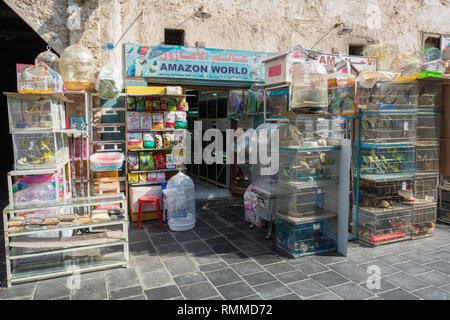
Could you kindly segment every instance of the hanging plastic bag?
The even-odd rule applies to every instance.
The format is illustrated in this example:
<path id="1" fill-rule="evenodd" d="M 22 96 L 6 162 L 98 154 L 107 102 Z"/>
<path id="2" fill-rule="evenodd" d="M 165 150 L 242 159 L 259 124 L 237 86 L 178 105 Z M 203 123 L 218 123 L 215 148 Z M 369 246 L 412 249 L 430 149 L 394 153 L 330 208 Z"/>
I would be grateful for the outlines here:
<path id="1" fill-rule="evenodd" d="M 96 84 L 96 89 L 100 98 L 103 99 L 117 99 L 122 91 L 123 87 L 123 82 L 122 75 L 121 71 L 119 67 L 115 65 L 110 63 L 103 66 L 98 76 Z"/>

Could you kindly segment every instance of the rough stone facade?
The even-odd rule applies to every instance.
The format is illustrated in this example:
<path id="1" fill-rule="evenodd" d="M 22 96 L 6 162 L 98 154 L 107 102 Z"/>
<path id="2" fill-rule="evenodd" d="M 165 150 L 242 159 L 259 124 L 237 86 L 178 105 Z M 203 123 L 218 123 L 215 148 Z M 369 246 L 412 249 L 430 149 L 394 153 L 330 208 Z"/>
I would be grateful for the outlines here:
<path id="1" fill-rule="evenodd" d="M 164 41 L 164 28 L 173 28 L 193 14 L 195 9 L 201 6 L 213 16 L 203 21 L 197 18 L 189 19 L 178 28 L 185 30 L 185 45 L 194 47 L 196 41 L 203 41 L 207 47 L 277 52 L 297 44 L 309 48 L 336 23 L 342 22 L 354 29 L 350 35 L 338 36 L 336 31 L 331 32 L 316 48 L 324 52 L 337 52 L 347 55 L 349 44 L 365 44 L 386 41 L 398 42 L 400 52 L 409 53 L 422 48 L 422 32 L 450 34 L 450 0 L 415 0 L 401 1 L 379 0 L 348 0 L 344 1 L 328 0 L 54 0 L 50 1 L 38 0 L 5 0 L 14 10 L 56 50 L 60 52 L 71 43 L 77 42 L 89 48 L 97 59 L 100 65 L 111 59 L 121 64 L 122 45 L 111 53 L 101 49 L 108 41 L 114 43 L 142 10 L 143 14 L 130 29 L 121 42 L 130 42 L 152 44 L 158 44 Z M 68 16 L 67 9 L 69 2 L 78 3 L 81 8 L 81 30 L 70 31 L 66 24 Z"/>

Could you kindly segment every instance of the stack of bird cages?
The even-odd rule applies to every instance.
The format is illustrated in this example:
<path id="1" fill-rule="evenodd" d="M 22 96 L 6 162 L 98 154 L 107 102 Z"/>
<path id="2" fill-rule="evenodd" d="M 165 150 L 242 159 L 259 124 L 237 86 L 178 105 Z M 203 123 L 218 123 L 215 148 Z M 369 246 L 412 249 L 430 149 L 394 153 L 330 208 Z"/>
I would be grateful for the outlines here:
<path id="1" fill-rule="evenodd" d="M 413 180 L 382 182 L 377 182 L 366 180 L 360 180 L 360 190 L 359 197 L 360 205 L 364 207 L 371 208 L 383 207 L 386 208 L 402 202 L 404 197 L 410 194 L 413 195 Z"/>
<path id="2" fill-rule="evenodd" d="M 419 109 L 440 110 L 441 100 L 441 95 L 442 87 L 439 85 L 437 85 L 433 82 L 419 81 L 419 86 L 418 105 Z"/>
<path id="3" fill-rule="evenodd" d="M 416 175 L 414 179 L 414 198 L 420 199 L 428 201 L 432 201 L 436 202 L 438 198 L 439 174 L 435 173 L 436 174 L 426 174 Z"/>
<path id="4" fill-rule="evenodd" d="M 412 239 L 418 239 L 433 236 L 435 231 L 435 227 L 437 216 L 437 204 L 436 202 L 421 200 L 417 200 L 409 205 L 412 210 Z"/>
<path id="5" fill-rule="evenodd" d="M 435 143 L 439 143 L 440 133 L 440 123 L 441 119 L 440 114 L 438 110 L 418 110 L 417 114 L 417 118 L 416 141 L 428 142 Z"/>
<path id="6" fill-rule="evenodd" d="M 358 239 L 363 242 L 370 245 L 375 246 L 383 245 L 395 242 L 411 239 L 412 233 L 411 228 L 412 218 L 411 210 L 408 206 L 401 204 L 396 204 L 396 205 L 385 207 L 368 207 L 360 206 L 359 210 L 358 225 Z"/>
<path id="7" fill-rule="evenodd" d="M 416 174 L 432 173 L 439 173 L 439 144 L 433 144 L 425 142 L 416 142 Z"/>

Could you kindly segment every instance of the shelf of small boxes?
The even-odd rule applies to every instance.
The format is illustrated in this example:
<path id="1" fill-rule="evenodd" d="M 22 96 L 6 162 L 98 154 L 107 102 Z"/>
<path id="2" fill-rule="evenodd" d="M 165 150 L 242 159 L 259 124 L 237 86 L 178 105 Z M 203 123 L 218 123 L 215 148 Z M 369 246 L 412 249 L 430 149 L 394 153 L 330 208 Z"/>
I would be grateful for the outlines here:
<path id="1" fill-rule="evenodd" d="M 7 286 L 21 282 L 48 278 L 75 273 L 128 265 L 129 258 L 128 247 L 128 221 L 126 213 L 127 203 L 124 194 L 71 199 L 43 202 L 32 202 L 20 205 L 10 204 L 3 211 L 3 222 L 5 226 L 5 242 L 7 269 Z M 69 252 L 106 247 L 117 247 L 118 245 L 124 248 L 119 252 L 115 252 L 112 260 L 106 255 L 91 256 L 91 262 L 84 261 L 78 254 L 71 258 Z M 81 228 L 89 228 L 91 232 L 78 235 L 73 232 Z M 122 230 L 105 230 L 105 228 L 122 225 Z M 23 260 L 43 256 L 42 260 Z M 54 256 L 59 253 L 65 253 L 66 256 Z M 77 268 L 68 268 L 69 264 Z"/>

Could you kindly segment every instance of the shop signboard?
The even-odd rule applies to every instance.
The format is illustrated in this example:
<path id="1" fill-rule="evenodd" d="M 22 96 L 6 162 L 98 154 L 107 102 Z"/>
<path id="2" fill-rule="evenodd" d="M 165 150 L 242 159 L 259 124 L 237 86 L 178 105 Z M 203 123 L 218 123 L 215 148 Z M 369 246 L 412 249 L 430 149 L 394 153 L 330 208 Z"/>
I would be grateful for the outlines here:
<path id="1" fill-rule="evenodd" d="M 376 71 L 376 61 L 367 57 L 361 56 L 343 56 L 332 54 L 327 54 L 317 53 L 317 59 L 321 64 L 326 65 L 333 65 L 341 60 L 345 60 L 351 62 L 355 69 L 360 73 Z"/>
<path id="2" fill-rule="evenodd" d="M 236 50 L 204 48 L 160 45 L 153 46 L 127 43 L 124 45 L 125 61 L 125 75 L 129 77 L 177 79 L 210 80 L 221 81 L 264 82 L 264 67 L 261 61 L 271 53 Z"/>

